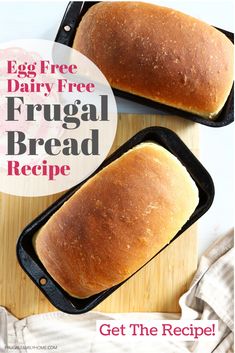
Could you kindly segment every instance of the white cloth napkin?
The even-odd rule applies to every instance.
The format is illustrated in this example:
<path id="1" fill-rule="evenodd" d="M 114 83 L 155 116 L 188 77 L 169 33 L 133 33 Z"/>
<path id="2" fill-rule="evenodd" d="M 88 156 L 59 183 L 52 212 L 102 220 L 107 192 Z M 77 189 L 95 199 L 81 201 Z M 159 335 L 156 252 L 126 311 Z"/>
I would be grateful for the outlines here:
<path id="1" fill-rule="evenodd" d="M 181 316 L 176 314 L 146 313 L 108 314 L 93 312 L 77 316 L 70 315 L 58 312 L 31 316 L 22 320 L 18 320 L 8 313 L 4 308 L 0 308 L 0 353 L 35 353 L 39 351 L 49 353 L 123 353 L 193 353 L 233 353 L 233 259 L 234 255 L 233 242 L 233 234 L 230 233 L 213 244 L 202 257 L 197 271 L 190 288 L 180 299 L 180 304 L 182 311 Z M 182 319 L 192 320 L 196 319 L 219 320 L 219 337 L 212 341 L 208 342 L 199 341 L 195 342 L 158 341 L 154 343 L 150 341 L 132 340 L 118 341 L 111 338 L 104 342 L 96 332 L 96 319 L 132 319 Z"/>

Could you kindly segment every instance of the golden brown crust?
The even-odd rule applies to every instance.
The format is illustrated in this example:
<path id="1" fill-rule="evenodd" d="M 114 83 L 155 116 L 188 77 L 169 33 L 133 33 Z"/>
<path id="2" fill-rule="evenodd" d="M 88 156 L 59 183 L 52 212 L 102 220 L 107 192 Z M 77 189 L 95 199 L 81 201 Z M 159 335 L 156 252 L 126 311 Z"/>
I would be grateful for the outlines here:
<path id="1" fill-rule="evenodd" d="M 198 192 L 197 187 L 184 167 L 173 155 L 163 148 L 153 143 L 143 143 L 128 152 L 102 170 L 82 186 L 51 218 L 38 234 L 35 241 L 35 246 L 38 256 L 50 275 L 70 294 L 77 297 L 87 297 L 113 286 L 127 278 L 144 264 L 172 239 L 190 217 L 198 203 Z"/>
<path id="2" fill-rule="evenodd" d="M 91 7 L 89 11 L 85 14 L 77 30 L 73 45 L 73 47 L 91 59 L 99 67 L 113 87 L 165 104 L 206 117 L 212 118 L 221 110 L 231 90 L 233 79 L 233 45 L 227 37 L 219 31 L 203 22 L 177 11 L 163 7 L 139 2 L 102 2 Z"/>

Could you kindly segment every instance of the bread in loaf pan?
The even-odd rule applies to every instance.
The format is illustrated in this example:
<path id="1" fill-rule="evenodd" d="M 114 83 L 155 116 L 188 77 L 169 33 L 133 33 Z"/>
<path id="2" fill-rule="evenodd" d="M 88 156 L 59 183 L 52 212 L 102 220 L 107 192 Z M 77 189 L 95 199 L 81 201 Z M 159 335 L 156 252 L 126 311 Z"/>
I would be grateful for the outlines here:
<path id="1" fill-rule="evenodd" d="M 92 60 L 101 70 L 108 80 L 112 87 L 207 118 L 214 119 L 218 114 L 224 105 L 231 90 L 233 79 L 233 45 L 227 37 L 215 28 L 197 19 L 177 11 L 168 8 L 140 2 L 109 2 L 105 1 L 92 6 L 83 17 L 77 29 L 72 47 L 78 50 Z"/>
<path id="2" fill-rule="evenodd" d="M 115 285 L 123 281 L 135 272 L 167 244 L 177 233 L 191 216 L 198 203 L 198 190 L 193 180 L 185 168 L 175 156 L 162 147 L 152 142 L 146 142 L 138 145 L 121 156 L 103 169 L 85 183 L 50 219 L 37 234 L 34 243 L 35 250 L 40 260 L 48 272 L 61 287 L 72 296 L 82 298 L 91 296 Z"/>

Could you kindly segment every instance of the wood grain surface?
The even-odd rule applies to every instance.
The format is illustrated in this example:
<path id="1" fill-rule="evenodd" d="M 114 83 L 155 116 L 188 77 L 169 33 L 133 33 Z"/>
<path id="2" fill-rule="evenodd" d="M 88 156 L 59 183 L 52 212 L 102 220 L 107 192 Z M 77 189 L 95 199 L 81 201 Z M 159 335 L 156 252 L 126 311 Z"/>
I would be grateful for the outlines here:
<path id="1" fill-rule="evenodd" d="M 169 312 L 179 312 L 178 300 L 180 296 L 188 287 L 197 266 L 197 243 L 196 224 L 182 235 L 173 243 L 95 309 L 105 312 L 127 312 L 132 311 L 150 312 L 154 311 Z M 31 198 L 10 196 L 6 194 L 1 194 L 0 201 L 0 305 L 5 307 L 19 319 L 33 314 L 47 312 L 56 310 L 22 270 L 17 261 L 16 254 L 16 243 L 19 235 L 24 227 L 55 200 L 60 196 L 58 194 L 46 197 L 37 197 Z M 168 116 L 120 114 L 116 138 L 112 150 L 113 151 L 140 130 L 149 126 L 163 126 L 174 130 L 194 153 L 198 156 L 199 136 L 197 124 L 176 117 Z"/>

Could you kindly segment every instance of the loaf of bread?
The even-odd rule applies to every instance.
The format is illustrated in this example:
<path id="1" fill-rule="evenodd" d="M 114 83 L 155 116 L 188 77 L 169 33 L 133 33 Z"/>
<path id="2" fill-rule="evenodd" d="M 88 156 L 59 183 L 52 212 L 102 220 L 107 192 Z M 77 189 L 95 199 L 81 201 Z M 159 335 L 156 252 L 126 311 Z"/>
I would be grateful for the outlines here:
<path id="1" fill-rule="evenodd" d="M 105 1 L 92 6 L 83 17 L 77 29 L 72 47 L 78 50 L 93 61 L 101 70 L 108 80 L 112 87 L 161 103 L 208 118 L 215 118 L 223 107 L 231 90 L 233 79 L 233 45 L 229 39 L 217 29 L 201 21 L 180 12 L 167 8 L 140 2 L 109 2 Z"/>
<path id="2" fill-rule="evenodd" d="M 147 142 L 141 144 L 124 154 L 99 172 L 83 185 L 50 219 L 37 234 L 34 240 L 34 247 L 39 258 L 47 271 L 62 288 L 72 296 L 82 298 L 91 296 L 115 285 L 125 280 L 142 266 L 167 244 L 177 233 L 191 216 L 198 203 L 198 190 L 194 182 L 185 168 L 176 157 L 162 147 L 152 142 Z"/>

